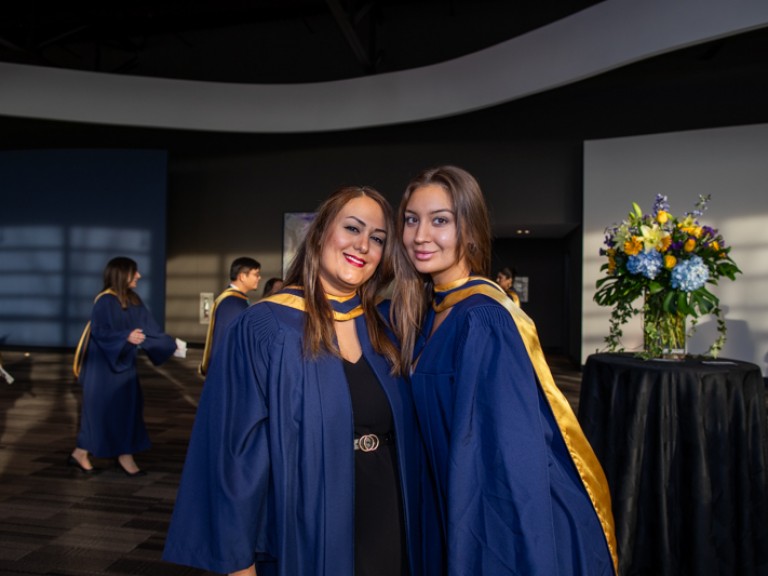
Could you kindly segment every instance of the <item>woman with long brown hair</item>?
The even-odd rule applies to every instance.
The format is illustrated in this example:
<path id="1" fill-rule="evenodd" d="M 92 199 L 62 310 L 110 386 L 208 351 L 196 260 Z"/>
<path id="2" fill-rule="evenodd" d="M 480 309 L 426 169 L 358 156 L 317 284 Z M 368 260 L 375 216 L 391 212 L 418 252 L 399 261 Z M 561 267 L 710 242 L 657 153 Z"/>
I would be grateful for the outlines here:
<path id="1" fill-rule="evenodd" d="M 136 261 L 126 257 L 117 257 L 110 260 L 104 270 L 103 291 L 96 296 L 87 335 L 87 346 L 77 352 L 82 358 L 82 366 L 77 369 L 83 388 L 82 414 L 76 447 L 69 457 L 69 464 L 77 467 L 85 473 L 92 473 L 94 469 L 88 454 L 101 458 L 116 458 L 118 465 L 126 475 L 133 477 L 144 474 L 133 459 L 135 453 L 149 449 L 150 442 L 143 419 L 143 397 L 136 368 L 136 362 L 139 349 L 143 350 L 154 364 L 162 364 L 177 351 L 177 341 L 162 331 L 135 291 L 140 275 Z"/>
<path id="2" fill-rule="evenodd" d="M 410 367 L 413 394 L 428 456 L 434 471 L 446 550 L 447 574 L 613 576 L 616 564 L 616 548 L 609 491 L 601 468 L 563 394 L 555 387 L 532 322 L 500 287 L 486 278 L 490 271 L 491 235 L 488 211 L 478 183 L 467 171 L 451 165 L 424 171 L 410 182 L 402 199 L 397 226 L 407 258 L 400 266 L 392 304 L 393 317 L 402 342 L 402 364 Z"/>
<path id="3" fill-rule="evenodd" d="M 392 375 L 400 370 L 399 357 L 376 305 L 381 292 L 392 277 L 392 211 L 385 199 L 370 187 L 346 187 L 337 191 L 322 204 L 290 267 L 283 291 L 254 304 L 231 325 L 219 354 L 213 358 L 202 395 L 164 553 L 165 560 L 219 572 L 244 575 L 418 576 L 426 573 L 430 551 L 422 549 L 422 541 L 436 533 L 423 525 L 423 503 L 432 501 L 410 391 L 403 379 Z"/>

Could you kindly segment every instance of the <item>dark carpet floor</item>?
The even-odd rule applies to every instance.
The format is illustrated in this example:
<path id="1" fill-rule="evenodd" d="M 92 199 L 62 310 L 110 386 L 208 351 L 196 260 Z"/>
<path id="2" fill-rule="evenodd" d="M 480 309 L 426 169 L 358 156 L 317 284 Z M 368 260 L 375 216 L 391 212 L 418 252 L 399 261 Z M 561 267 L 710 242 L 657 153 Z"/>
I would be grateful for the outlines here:
<path id="1" fill-rule="evenodd" d="M 191 348 L 187 360 L 173 359 L 160 368 L 140 361 L 140 373 L 145 399 L 145 418 L 154 447 L 136 456 L 137 463 L 149 473 L 145 477 L 127 478 L 113 461 L 92 459 L 99 472 L 89 476 L 65 464 L 74 445 L 80 406 L 81 391 L 71 376 L 72 354 L 3 352 L 3 366 L 16 380 L 11 386 L 0 379 L 0 576 L 33 575 L 60 576 L 191 576 L 211 573 L 166 563 L 160 559 L 202 382 L 196 371 L 202 351 Z M 555 379 L 576 410 L 581 376 L 578 368 L 559 358 L 549 359 Z"/>

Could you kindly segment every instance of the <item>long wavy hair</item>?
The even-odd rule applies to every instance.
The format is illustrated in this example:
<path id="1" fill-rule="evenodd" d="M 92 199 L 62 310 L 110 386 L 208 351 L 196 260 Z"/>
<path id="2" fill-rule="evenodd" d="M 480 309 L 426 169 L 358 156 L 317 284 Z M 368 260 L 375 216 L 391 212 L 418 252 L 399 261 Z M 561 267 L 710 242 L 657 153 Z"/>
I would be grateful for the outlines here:
<path id="1" fill-rule="evenodd" d="M 380 262 L 373 275 L 358 290 L 365 316 L 369 338 L 375 350 L 386 357 L 393 367 L 393 373 L 401 373 L 400 358 L 396 347 L 387 334 L 387 327 L 377 308 L 377 302 L 381 293 L 393 279 L 392 246 L 397 243 L 392 236 L 393 222 L 393 211 L 386 199 L 375 189 L 367 186 L 359 187 L 350 186 L 338 189 L 320 205 L 304 239 L 298 249 L 285 278 L 285 286 L 301 286 L 304 291 L 307 317 L 304 329 L 305 335 L 305 351 L 309 357 L 317 357 L 323 350 L 340 356 L 336 340 L 332 308 L 325 295 L 320 280 L 321 256 L 335 220 L 347 202 L 359 197 L 367 197 L 375 201 L 382 210 L 388 233 Z"/>
<path id="2" fill-rule="evenodd" d="M 137 305 L 141 303 L 140 297 L 128 286 L 138 269 L 137 263 L 130 258 L 121 256 L 110 259 L 103 272 L 103 290 L 111 290 L 115 292 L 117 296 L 122 308 L 126 308 L 130 305 Z"/>
<path id="3" fill-rule="evenodd" d="M 492 241 L 490 220 L 486 203 L 478 182 L 469 172 L 456 166 L 446 165 L 424 170 L 409 182 L 400 203 L 396 220 L 396 233 L 400 249 L 395 251 L 395 278 L 390 315 L 390 321 L 400 344 L 400 364 L 404 371 L 410 369 L 415 343 L 420 333 L 427 308 L 431 303 L 434 284 L 431 276 L 420 274 L 408 257 L 402 243 L 405 220 L 405 211 L 412 194 L 418 189 L 430 185 L 438 185 L 449 194 L 456 217 L 457 239 L 457 261 L 465 259 L 472 275 L 489 276 L 491 267 L 491 247 Z"/>

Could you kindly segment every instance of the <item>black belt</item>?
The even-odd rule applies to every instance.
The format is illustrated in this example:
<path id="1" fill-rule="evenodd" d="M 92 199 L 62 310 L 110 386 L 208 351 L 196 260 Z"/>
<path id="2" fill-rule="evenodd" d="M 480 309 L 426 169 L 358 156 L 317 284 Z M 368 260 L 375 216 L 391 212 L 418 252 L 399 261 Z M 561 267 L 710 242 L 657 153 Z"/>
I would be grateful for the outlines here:
<path id="1" fill-rule="evenodd" d="M 394 444 L 394 433 L 390 432 L 385 434 L 366 434 L 354 439 L 354 450 L 359 450 L 363 452 L 371 452 L 375 451 L 383 444 Z"/>

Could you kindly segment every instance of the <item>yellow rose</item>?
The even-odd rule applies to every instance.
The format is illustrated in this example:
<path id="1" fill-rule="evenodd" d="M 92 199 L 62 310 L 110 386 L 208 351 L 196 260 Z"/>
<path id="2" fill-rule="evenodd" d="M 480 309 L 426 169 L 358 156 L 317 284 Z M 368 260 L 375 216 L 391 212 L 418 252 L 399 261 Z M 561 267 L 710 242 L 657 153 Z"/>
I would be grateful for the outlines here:
<path id="1" fill-rule="evenodd" d="M 694 238 L 690 238 L 685 242 L 684 247 L 684 251 L 687 252 L 692 252 L 696 247 L 696 241 Z"/>
<path id="2" fill-rule="evenodd" d="M 664 256 L 664 264 L 665 268 L 670 269 L 674 268 L 676 264 L 677 261 L 674 255 L 669 254 Z"/>
<path id="3" fill-rule="evenodd" d="M 656 221 L 660 224 L 664 224 L 668 221 L 669 217 L 669 213 L 663 210 L 659 210 L 656 216 Z"/>
<path id="4" fill-rule="evenodd" d="M 716 251 L 720 249 L 719 244 L 717 241 L 713 241 L 711 244 L 712 249 Z"/>

